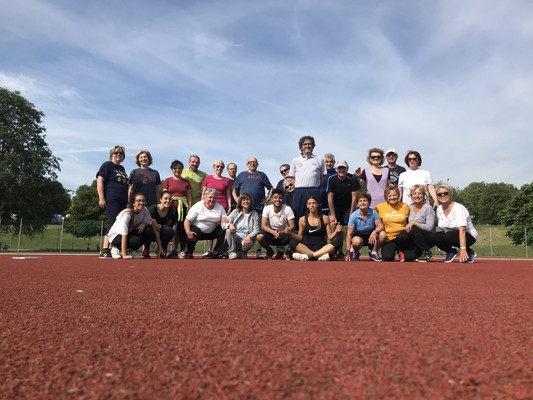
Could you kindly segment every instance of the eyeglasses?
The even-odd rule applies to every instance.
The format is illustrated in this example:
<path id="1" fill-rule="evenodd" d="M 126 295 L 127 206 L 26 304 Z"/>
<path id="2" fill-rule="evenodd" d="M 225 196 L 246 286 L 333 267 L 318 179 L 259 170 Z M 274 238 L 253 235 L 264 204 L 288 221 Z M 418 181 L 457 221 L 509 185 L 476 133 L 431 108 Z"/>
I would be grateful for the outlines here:
<path id="1" fill-rule="evenodd" d="M 284 174 L 286 173 L 290 170 L 288 169 L 284 169 L 279 171 L 281 172 L 279 173 Z"/>
<path id="2" fill-rule="evenodd" d="M 112 154 L 119 156 L 124 156 L 124 152 L 115 152 Z"/>
<path id="3" fill-rule="evenodd" d="M 416 158 L 408 158 L 408 161 L 418 161 L 418 158 L 414 157 Z"/>
<path id="4" fill-rule="evenodd" d="M 182 170 L 184 168 L 180 167 L 176 167 L 172 168 L 174 171 Z"/>
<path id="5" fill-rule="evenodd" d="M 379 160 L 383 158 L 382 156 L 370 156 L 370 159 L 375 160 Z"/>
<path id="6" fill-rule="evenodd" d="M 437 196 L 441 197 L 445 197 L 449 195 L 449 192 L 439 192 L 441 193 L 437 193 Z"/>
<path id="7" fill-rule="evenodd" d="M 258 164 L 258 162 L 256 161 L 248 161 L 247 164 Z"/>

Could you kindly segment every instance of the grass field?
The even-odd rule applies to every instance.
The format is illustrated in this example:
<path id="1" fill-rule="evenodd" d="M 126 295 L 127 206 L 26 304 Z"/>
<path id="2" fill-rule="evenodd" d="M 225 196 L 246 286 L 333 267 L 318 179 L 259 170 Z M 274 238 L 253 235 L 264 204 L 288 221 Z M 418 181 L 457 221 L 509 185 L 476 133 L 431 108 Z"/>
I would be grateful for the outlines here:
<path id="1" fill-rule="evenodd" d="M 38 236 L 32 239 L 21 235 L 20 242 L 20 251 L 25 252 L 44 251 L 57 252 L 61 250 L 63 252 L 97 252 L 100 244 L 100 238 L 95 237 L 90 240 L 76 238 L 69 234 L 64 234 L 61 242 L 61 225 L 49 225 L 46 232 L 43 236 Z M 506 228 L 501 226 L 487 225 L 480 225 L 475 227 L 479 232 L 478 242 L 473 246 L 477 254 L 481 256 L 508 257 L 526 257 L 526 249 L 524 245 L 518 246 L 514 246 L 505 234 Z M 6 244 L 9 252 L 15 252 L 19 249 L 18 236 L 0 234 L 0 242 Z M 530 257 L 533 254 L 530 248 L 528 251 Z"/>

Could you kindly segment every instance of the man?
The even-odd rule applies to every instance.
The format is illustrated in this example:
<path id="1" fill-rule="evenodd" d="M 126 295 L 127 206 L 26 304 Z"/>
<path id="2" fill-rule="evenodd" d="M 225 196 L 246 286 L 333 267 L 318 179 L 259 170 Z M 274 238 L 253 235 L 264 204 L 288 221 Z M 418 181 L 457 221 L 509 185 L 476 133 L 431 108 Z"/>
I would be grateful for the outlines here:
<path id="1" fill-rule="evenodd" d="M 398 178 L 401 173 L 407 170 L 403 167 L 396 164 L 398 156 L 398 152 L 394 149 L 388 149 L 385 154 L 387 162 L 387 166 L 389 170 L 389 181 L 393 186 L 398 187 Z"/>
<path id="2" fill-rule="evenodd" d="M 316 198 L 320 198 L 320 186 L 324 183 L 325 172 L 324 159 L 313 154 L 315 146 L 315 139 L 311 136 L 302 136 L 298 142 L 301 153 L 301 155 L 292 159 L 289 175 L 294 179 L 294 193 L 292 206 L 296 221 L 305 214 L 307 197 L 315 194 Z"/>
<path id="3" fill-rule="evenodd" d="M 266 249 L 266 259 L 272 259 L 275 255 L 270 245 L 279 246 L 287 246 L 291 238 L 291 233 L 295 228 L 295 223 L 294 214 L 291 208 L 283 204 L 283 193 L 277 189 L 273 189 L 271 197 L 272 203 L 264 208 L 261 221 L 261 232 L 257 235 L 257 240 L 260 245 Z"/>
<path id="4" fill-rule="evenodd" d="M 230 189 L 232 194 L 231 199 L 231 210 L 235 210 L 237 201 L 238 200 L 233 197 L 233 189 L 235 181 L 237 174 L 237 166 L 235 163 L 231 162 L 226 167 L 229 179 L 230 179 L 231 185 L 231 189 Z"/>
<path id="5" fill-rule="evenodd" d="M 233 198 L 237 200 L 240 193 L 247 193 L 252 197 L 253 203 L 253 207 L 260 216 L 262 213 L 265 201 L 269 199 L 271 194 L 272 186 L 266 174 L 257 170 L 258 162 L 255 157 L 249 157 L 247 161 L 247 170 L 240 173 L 235 180 L 233 188 Z M 265 188 L 269 192 L 265 200 Z"/>
<path id="6" fill-rule="evenodd" d="M 289 164 L 283 164 L 279 167 L 280 171 L 281 176 L 282 174 L 282 178 L 277 184 L 276 189 L 281 190 L 283 194 L 283 200 L 285 205 L 291 206 L 292 204 L 293 189 L 292 181 L 289 177 L 289 172 L 290 168 Z"/>
<path id="7" fill-rule="evenodd" d="M 332 176 L 328 179 L 328 205 L 330 213 L 330 221 L 334 226 L 337 222 L 344 226 L 347 224 L 350 215 L 354 212 L 357 207 L 357 192 L 362 189 L 357 178 L 354 179 L 348 176 L 348 163 L 344 160 L 340 160 L 336 165 L 336 175 Z"/>
<path id="8" fill-rule="evenodd" d="M 191 192 L 192 204 L 194 204 L 201 200 L 202 196 L 202 186 L 204 179 L 207 175 L 205 172 L 199 170 L 200 162 L 200 156 L 192 154 L 189 158 L 189 169 L 184 170 L 182 173 L 182 177 L 188 180 L 191 186 Z"/>
<path id="9" fill-rule="evenodd" d="M 324 162 L 326 170 L 326 175 L 323 183 L 321 187 L 321 195 L 320 199 L 321 203 L 322 214 L 329 215 L 328 194 L 327 187 L 327 183 L 329 178 L 337 173 L 335 168 L 335 164 L 336 160 L 334 155 L 330 153 L 324 154 Z"/>

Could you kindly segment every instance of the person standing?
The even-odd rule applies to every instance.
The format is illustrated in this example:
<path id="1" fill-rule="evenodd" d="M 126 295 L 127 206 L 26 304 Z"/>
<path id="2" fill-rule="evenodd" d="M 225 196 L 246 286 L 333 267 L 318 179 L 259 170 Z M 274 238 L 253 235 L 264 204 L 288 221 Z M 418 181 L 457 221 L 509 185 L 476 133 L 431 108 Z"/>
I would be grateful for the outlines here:
<path id="1" fill-rule="evenodd" d="M 233 196 L 233 189 L 236 177 L 237 177 L 237 165 L 232 162 L 228 164 L 226 168 L 231 185 L 230 189 L 231 195 L 231 210 L 234 210 L 236 206 L 238 198 L 236 200 Z"/>
<path id="2" fill-rule="evenodd" d="M 200 163 L 200 157 L 194 154 L 189 156 L 189 168 L 184 170 L 182 174 L 183 178 L 188 180 L 191 186 L 191 190 L 192 204 L 194 204 L 201 200 L 202 196 L 202 188 L 203 182 L 207 174 L 199 169 Z"/>
<path id="3" fill-rule="evenodd" d="M 370 193 L 372 200 L 372 205 L 374 206 L 385 201 L 384 192 L 389 184 L 389 173 L 388 168 L 382 167 L 384 156 L 383 150 L 378 148 L 371 148 L 368 152 L 367 160 L 370 165 L 370 167 L 364 169 L 358 168 L 355 173 L 357 177 L 361 180 L 366 188 L 368 193 Z"/>
<path id="4" fill-rule="evenodd" d="M 143 149 L 136 154 L 135 161 L 139 168 L 134 169 L 130 172 L 129 181 L 129 189 L 128 196 L 130 200 L 130 204 L 133 200 L 133 194 L 140 193 L 144 194 L 146 201 L 146 207 L 150 207 L 158 203 L 159 194 L 161 186 L 161 180 L 159 172 L 149 167 L 153 161 L 151 153 L 147 150 Z"/>
<path id="5" fill-rule="evenodd" d="M 432 198 L 433 200 L 433 208 L 437 207 L 438 203 L 435 189 L 430 172 L 420 168 L 422 164 L 422 157 L 418 151 L 410 150 L 406 155 L 404 160 L 409 168 L 399 176 L 398 185 L 403 202 L 411 206 L 413 202 L 410 196 L 410 188 L 416 184 L 420 184 L 424 186 Z"/>
<path id="6" fill-rule="evenodd" d="M 292 185 L 292 181 L 289 177 L 290 164 L 282 164 L 279 168 L 282 179 L 276 184 L 276 189 L 283 191 L 283 200 L 285 205 L 291 206 L 292 202 L 293 191 L 291 185 Z"/>
<path id="7" fill-rule="evenodd" d="M 309 196 L 314 195 L 318 200 L 320 197 L 320 190 L 321 186 L 324 182 L 325 174 L 325 170 L 324 159 L 313 154 L 315 146 L 315 139 L 311 136 L 304 136 L 300 138 L 298 143 L 301 155 L 293 159 L 290 165 L 289 175 L 294 181 L 294 191 L 292 207 L 296 220 L 299 221 L 300 217 L 304 216 L 306 212 L 306 203 Z"/>
<path id="8" fill-rule="evenodd" d="M 234 183 L 233 194 L 234 199 L 238 199 L 240 193 L 247 193 L 251 196 L 255 211 L 260 215 L 262 215 L 264 204 L 270 197 L 272 189 L 272 186 L 266 174 L 257 170 L 259 164 L 257 159 L 254 157 L 249 157 L 247 161 L 247 171 L 239 173 Z M 265 199 L 265 190 L 269 192 Z"/>
<path id="9" fill-rule="evenodd" d="M 398 154 L 396 150 L 391 148 L 386 151 L 385 156 L 386 154 L 387 167 L 389 170 L 389 182 L 394 186 L 398 187 L 398 180 L 400 174 L 406 171 L 406 170 L 403 166 L 397 165 Z"/>
<path id="10" fill-rule="evenodd" d="M 322 214 L 330 216 L 329 208 L 328 195 L 328 182 L 329 178 L 337 174 L 335 165 L 336 163 L 335 157 L 332 153 L 328 153 L 324 155 L 324 162 L 326 170 L 326 174 L 325 175 L 324 180 L 321 186 L 321 198 L 320 196 L 321 210 Z"/>
<path id="11" fill-rule="evenodd" d="M 128 178 L 124 168 L 121 164 L 124 160 L 125 156 L 125 148 L 117 145 L 110 149 L 109 155 L 110 159 L 102 164 L 96 175 L 97 181 L 97 191 L 99 200 L 98 203 L 100 207 L 104 209 L 107 217 L 108 225 L 108 232 L 115 222 L 117 216 L 128 204 Z M 100 254 L 100 258 L 112 258 L 110 242 L 106 232 L 104 236 L 102 250 Z"/>

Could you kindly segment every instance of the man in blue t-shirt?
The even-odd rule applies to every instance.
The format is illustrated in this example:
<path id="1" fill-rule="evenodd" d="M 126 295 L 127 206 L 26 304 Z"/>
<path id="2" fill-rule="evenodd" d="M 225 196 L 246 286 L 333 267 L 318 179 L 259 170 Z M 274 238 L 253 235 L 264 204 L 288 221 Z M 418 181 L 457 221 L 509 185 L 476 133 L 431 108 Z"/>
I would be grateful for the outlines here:
<path id="1" fill-rule="evenodd" d="M 264 203 L 270 199 L 272 186 L 266 174 L 260 171 L 257 171 L 258 163 L 257 159 L 254 157 L 249 157 L 247 161 L 247 171 L 239 173 L 233 184 L 233 196 L 236 200 L 241 193 L 248 193 L 252 198 L 253 202 L 253 206 L 259 215 L 262 215 Z M 265 188 L 268 192 L 268 194 L 265 198 Z"/>

